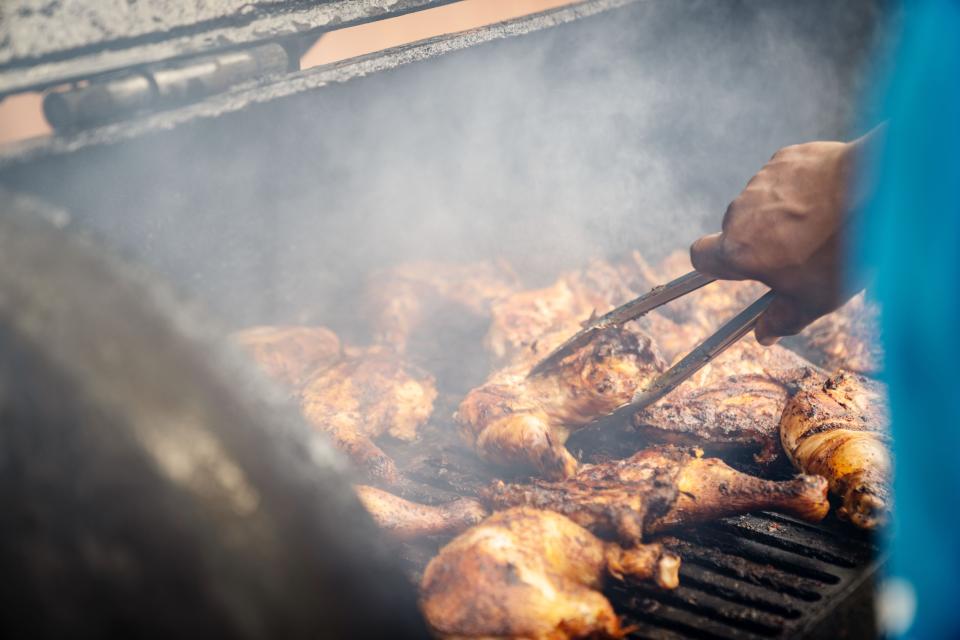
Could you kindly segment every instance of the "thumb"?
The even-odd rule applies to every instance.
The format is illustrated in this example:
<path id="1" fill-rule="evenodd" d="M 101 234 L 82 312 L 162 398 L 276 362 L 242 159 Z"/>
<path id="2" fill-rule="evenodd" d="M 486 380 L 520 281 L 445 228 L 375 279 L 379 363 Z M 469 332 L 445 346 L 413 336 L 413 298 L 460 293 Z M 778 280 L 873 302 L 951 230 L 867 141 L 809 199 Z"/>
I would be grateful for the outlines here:
<path id="1" fill-rule="evenodd" d="M 738 280 L 743 279 L 743 275 L 739 273 L 730 265 L 723 248 L 723 233 L 716 233 L 702 237 L 693 243 L 690 249 L 691 263 L 696 270 L 722 279 Z"/>
<path id="2" fill-rule="evenodd" d="M 781 337 L 797 334 L 817 318 L 819 314 L 813 313 L 789 297 L 778 295 L 773 300 L 765 312 L 759 317 L 755 329 L 755 335 L 758 342 L 765 346 L 774 345 Z"/>

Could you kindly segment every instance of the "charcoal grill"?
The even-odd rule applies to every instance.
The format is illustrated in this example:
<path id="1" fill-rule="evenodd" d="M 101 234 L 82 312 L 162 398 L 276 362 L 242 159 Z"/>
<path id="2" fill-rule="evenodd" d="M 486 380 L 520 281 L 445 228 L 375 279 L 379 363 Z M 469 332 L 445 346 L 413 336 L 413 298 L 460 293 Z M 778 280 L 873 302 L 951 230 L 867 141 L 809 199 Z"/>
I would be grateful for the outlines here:
<path id="1" fill-rule="evenodd" d="M 21 38 L 5 38 L 0 53 L 0 94 L 67 87 L 49 105 L 58 133 L 0 149 L 0 186 L 6 189 L 5 208 L 51 218 L 67 236 L 91 236 L 148 274 L 135 282 L 165 281 L 180 292 L 148 308 L 185 354 L 229 330 L 257 323 L 321 322 L 349 338 L 361 334 L 356 293 L 372 269 L 412 258 L 483 259 L 501 255 L 534 284 L 591 256 L 638 248 L 653 259 L 713 226 L 722 206 L 774 149 L 800 140 L 844 136 L 881 12 L 872 1 L 791 3 L 592 0 L 460 34 L 452 34 L 309 70 L 297 70 L 298 56 L 324 31 L 445 4 L 426 0 L 295 3 L 222 0 L 183 12 L 173 2 L 136 6 L 131 14 L 103 2 L 79 17 L 57 4 L 39 14 L 23 1 Z M 639 638 L 870 637 L 870 584 L 879 562 L 873 542 L 842 523 L 805 524 L 764 512 L 719 522 L 666 539 L 684 557 L 680 589 L 666 594 L 635 584 L 610 588 L 609 595 Z M 260 478 L 294 550 L 304 543 L 294 524 L 315 530 L 319 549 L 338 536 L 386 546 L 365 523 L 340 532 L 291 515 L 282 505 L 360 518 L 333 454 L 318 452 L 299 428 L 289 427 L 274 484 Z M 262 607 L 262 622 L 304 607 L 333 583 L 366 597 L 313 601 L 310 621 L 341 624 L 352 615 L 367 619 L 370 605 L 395 592 L 398 636 L 422 631 L 409 617 L 414 595 L 383 555 L 340 543 L 345 565 L 335 579 L 317 563 L 317 590 L 299 580 L 288 584 L 290 609 Z M 121 580 L 109 599 L 80 598 L 85 582 L 51 585 L 49 568 L 7 564 L 8 584 L 27 584 L 16 602 L 43 603 L 50 596 L 91 603 L 49 623 L 46 634 L 56 637 L 81 622 L 101 632 L 106 610 L 119 607 L 135 622 L 137 613 L 166 620 L 153 633 L 188 631 L 190 617 L 166 616 L 163 606 L 181 611 L 191 603 L 161 598 L 145 609 Z M 425 430 L 423 450 L 386 445 L 412 478 L 405 495 L 432 503 L 475 491 L 488 477 L 440 419 Z M 2 521 L 3 558 L 16 557 L 11 541 L 38 535 L 38 521 L 54 528 L 48 543 L 66 545 L 76 520 L 29 520 L 37 479 L 6 465 L 5 495 L 27 515 Z M 44 489 L 70 492 L 73 479 L 58 457 L 20 430 L 8 445 L 43 468 Z M 57 373 L 41 333 L 26 345 L 7 308 L 0 320 L 4 341 L 41 376 Z M 194 619 L 239 636 L 258 637 L 284 626 L 253 626 L 236 605 L 227 612 L 198 608 Z M 43 444 L 51 445 L 68 416 L 4 398 L 4 407 L 45 425 Z M 181 294 L 201 302 L 211 312 L 204 331 L 183 333 Z M 437 541 L 404 547 L 402 568 L 415 578 L 436 548 Z M 247 407 L 213 365 L 201 368 L 228 407 Z M 75 454 L 108 461 L 104 440 L 79 437 Z M 158 510 L 156 524 L 140 520 L 126 535 L 166 529 L 177 511 Z M 251 445 L 271 441 L 261 434 L 237 444 L 237 465 L 252 465 Z M 141 486 L 144 471 L 133 465 L 102 477 Z M 71 427 L 87 434 L 95 411 L 80 401 Z M 172 543 L 210 549 L 200 520 L 191 534 Z M 146 361 L 157 344 L 147 331 L 129 347 Z M 8 610 L 0 622 L 17 637 L 24 618 Z M 157 593 L 174 593 L 186 573 L 157 583 Z M 450 387 L 438 415 L 448 415 L 458 391 Z M 97 530 L 106 544 L 120 534 L 107 525 Z M 301 470 L 305 460 L 323 469 L 317 478 Z M 67 21 L 70 38 L 48 38 Z M 219 421 L 211 434 L 228 438 L 229 428 Z M 134 547 L 134 555 L 156 553 L 158 547 Z M 89 317 L 62 313 L 62 324 Z M 62 255 L 53 241 L 38 250 Z M 618 446 L 638 445 L 623 433 Z M 49 336 L 66 335 L 53 322 Z M 318 502 L 307 505 L 310 485 Z M 209 578 L 198 564 L 194 578 Z"/>

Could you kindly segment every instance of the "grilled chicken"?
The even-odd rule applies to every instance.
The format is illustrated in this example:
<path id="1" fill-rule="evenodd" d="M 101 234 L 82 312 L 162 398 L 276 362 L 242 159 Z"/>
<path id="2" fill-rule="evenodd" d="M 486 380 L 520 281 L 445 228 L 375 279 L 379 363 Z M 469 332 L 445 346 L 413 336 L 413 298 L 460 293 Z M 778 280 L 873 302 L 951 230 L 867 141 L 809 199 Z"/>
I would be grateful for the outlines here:
<path id="1" fill-rule="evenodd" d="M 323 327 L 303 326 L 260 326 L 246 329 L 233 334 L 232 338 L 250 352 L 254 359 L 263 371 L 293 392 L 299 390 L 308 377 L 317 371 L 331 366 L 342 358 L 342 350 L 340 340 L 332 331 Z"/>
<path id="2" fill-rule="evenodd" d="M 559 514 L 527 508 L 516 508 L 496 514 L 453 540 L 427 566 L 421 584 L 421 607 L 432 630 L 441 637 L 557 639 L 592 637 L 621 637 L 625 634 L 610 603 L 599 591 L 607 574 L 621 580 L 627 578 L 652 580 L 664 588 L 675 588 L 678 583 L 679 558 L 656 544 L 625 550 L 614 544 L 602 542 L 587 531 Z"/>
<path id="3" fill-rule="evenodd" d="M 762 463 L 771 462 L 779 453 L 778 420 L 787 396 L 787 385 L 797 379 L 810 362 L 782 347 L 763 348 L 750 336 L 733 347 L 660 402 L 637 415 L 633 424 L 654 442 L 707 445 L 712 451 L 736 450 L 755 454 Z M 651 266 L 637 253 L 614 265 L 598 261 L 580 272 L 564 275 L 551 288 L 520 292 L 495 304 L 488 345 L 495 354 L 509 358 L 518 366 L 529 367 L 578 330 L 592 312 L 602 313 L 636 295 L 637 289 L 651 283 L 662 283 L 691 269 L 687 254 L 674 253 L 656 267 Z M 652 337 L 660 353 L 670 362 L 685 354 L 759 295 L 763 288 L 755 283 L 716 282 L 639 319 L 633 326 Z"/>
<path id="4" fill-rule="evenodd" d="M 796 336 L 785 339 L 784 343 L 829 371 L 845 370 L 866 375 L 877 375 L 882 368 L 883 356 L 879 338 L 879 309 L 866 300 L 863 292 L 853 298 L 840 309 L 817 320 Z"/>
<path id="5" fill-rule="evenodd" d="M 574 477 L 560 482 L 536 481 L 528 485 L 497 482 L 483 496 L 495 510 L 521 505 L 558 512 L 599 535 L 616 537 L 627 545 L 639 544 L 645 534 L 756 510 L 777 510 L 811 521 L 820 521 L 828 513 L 827 482 L 819 476 L 802 475 L 788 481 L 770 481 L 736 471 L 717 458 L 701 458 L 702 451 L 695 450 L 691 453 L 674 446 L 641 451 L 627 459 L 583 466 Z"/>
<path id="6" fill-rule="evenodd" d="M 512 466 L 553 479 L 567 478 L 575 472 L 578 463 L 563 445 L 569 434 L 628 401 L 639 385 L 644 385 L 665 367 L 665 363 L 647 335 L 628 327 L 608 329 L 598 333 L 589 343 L 565 359 L 553 371 L 528 379 L 529 364 L 520 363 L 493 374 L 485 384 L 471 391 L 459 406 L 455 418 L 465 438 L 484 460 L 505 466 Z"/>
<path id="7" fill-rule="evenodd" d="M 780 346 L 762 347 L 752 335 L 742 339 L 661 400 L 637 413 L 633 418 L 633 425 L 653 441 L 704 446 L 713 451 L 740 451 L 752 453 L 758 462 L 765 464 L 773 461 L 779 454 L 779 419 L 786 401 L 790 384 L 800 379 L 812 365 L 793 352 Z"/>
<path id="8" fill-rule="evenodd" d="M 365 298 L 373 316 L 375 340 L 403 352 L 416 333 L 422 329 L 431 338 L 436 334 L 436 322 L 452 315 L 454 322 L 468 322 L 471 317 L 489 318 L 491 303 L 511 294 L 518 286 L 516 275 L 505 263 L 456 263 L 425 261 L 404 263 L 376 272 L 367 284 Z"/>
<path id="9" fill-rule="evenodd" d="M 788 402 L 781 421 L 781 436 L 784 449 L 796 467 L 806 473 L 819 474 L 829 481 L 831 491 L 840 497 L 842 503 L 838 515 L 865 529 L 877 528 L 887 521 L 891 505 L 891 463 L 885 395 L 881 386 L 861 376 L 841 372 L 825 381 L 818 376 L 811 376 L 800 384 L 797 392 Z"/>
<path id="10" fill-rule="evenodd" d="M 409 501 L 387 492 L 367 485 L 356 485 L 354 489 L 361 502 L 377 524 L 392 537 L 399 540 L 408 540 L 424 536 L 441 535 L 450 535 L 459 533 L 481 522 L 489 514 L 478 500 L 466 498 L 457 499 L 445 504 L 430 506 Z"/>
<path id="11" fill-rule="evenodd" d="M 503 364 L 520 361 L 533 361 L 546 354 L 560 342 L 548 343 L 544 341 L 549 335 L 561 340 L 580 329 L 580 324 L 595 314 L 601 314 L 637 295 L 632 287 L 636 282 L 636 277 L 632 278 L 630 265 L 616 264 L 596 260 L 583 269 L 563 274 L 550 286 L 540 289 L 519 291 L 494 303 L 491 308 L 492 319 L 485 344 L 497 363 Z"/>
<path id="12" fill-rule="evenodd" d="M 374 477 L 394 483 L 398 478 L 394 463 L 372 440 L 385 434 L 404 441 L 415 440 L 417 428 L 430 418 L 437 393 L 432 376 L 405 361 L 390 350 L 382 347 L 373 347 L 365 350 L 347 350 L 346 357 L 340 363 L 319 372 L 306 383 L 301 394 L 301 409 L 305 418 L 316 428 L 331 435 L 337 445 Z"/>

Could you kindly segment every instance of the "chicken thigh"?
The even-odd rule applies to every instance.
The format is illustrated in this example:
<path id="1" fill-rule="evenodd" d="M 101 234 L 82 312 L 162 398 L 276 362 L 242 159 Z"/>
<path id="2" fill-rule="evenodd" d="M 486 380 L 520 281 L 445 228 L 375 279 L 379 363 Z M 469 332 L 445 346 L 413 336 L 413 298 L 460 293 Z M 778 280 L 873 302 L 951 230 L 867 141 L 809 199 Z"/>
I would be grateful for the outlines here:
<path id="1" fill-rule="evenodd" d="M 526 377 L 530 367 L 525 363 L 516 364 L 492 375 L 485 384 L 471 391 L 459 406 L 455 418 L 467 442 L 488 462 L 536 473 L 552 479 L 567 478 L 575 472 L 578 463 L 563 445 L 570 433 L 628 401 L 639 386 L 646 384 L 664 368 L 665 363 L 648 336 L 630 327 L 613 327 L 597 333 L 589 343 L 565 359 L 551 371 L 531 378 Z"/>
<path id="2" fill-rule="evenodd" d="M 622 637 L 625 633 L 610 603 L 599 591 L 607 574 L 617 579 L 651 580 L 665 588 L 675 588 L 678 583 L 679 558 L 656 544 L 627 549 L 599 540 L 586 530 L 559 514 L 527 508 L 516 508 L 496 514 L 453 540 L 426 566 L 421 585 L 421 607 L 432 630 L 441 637 L 556 639 L 592 637 Z"/>
<path id="3" fill-rule="evenodd" d="M 872 529 L 882 525 L 888 520 L 891 504 L 891 479 L 892 467 L 885 394 L 880 384 L 847 372 L 841 372 L 825 381 L 819 376 L 811 376 L 802 382 L 784 410 L 780 427 L 783 446 L 794 465 L 803 472 L 821 475 L 829 481 L 831 491 L 841 498 L 842 504 L 837 514 L 864 529 Z"/>
<path id="4" fill-rule="evenodd" d="M 374 477 L 394 483 L 399 477 L 394 463 L 372 440 L 385 434 L 404 441 L 414 441 L 417 429 L 430 417 L 437 394 L 432 376 L 405 361 L 388 348 L 373 347 L 361 350 L 348 350 L 344 360 L 332 367 L 320 371 L 308 381 L 301 392 L 300 403 L 304 417 L 316 428 L 331 435 L 336 445 Z"/>

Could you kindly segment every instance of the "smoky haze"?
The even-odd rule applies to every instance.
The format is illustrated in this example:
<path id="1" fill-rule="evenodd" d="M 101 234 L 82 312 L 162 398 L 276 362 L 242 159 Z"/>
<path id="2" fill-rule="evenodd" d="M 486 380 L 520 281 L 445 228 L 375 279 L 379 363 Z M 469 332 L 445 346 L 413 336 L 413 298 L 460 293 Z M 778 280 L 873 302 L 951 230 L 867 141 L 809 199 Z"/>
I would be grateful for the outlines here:
<path id="1" fill-rule="evenodd" d="M 853 137 L 854 106 L 863 86 L 863 60 L 875 41 L 876 3 L 685 1 L 643 2 L 556 28 L 486 44 L 109 149 L 89 152 L 57 180 L 34 173 L 20 181 L 30 189 L 60 200 L 100 232 L 208 301 L 234 323 L 317 320 L 343 327 L 356 320 L 352 301 L 370 269 L 410 259 L 471 260 L 505 257 L 533 285 L 596 256 L 614 256 L 636 248 L 655 259 L 718 227 L 725 206 L 780 146 L 811 140 Z"/>
<path id="2" fill-rule="evenodd" d="M 361 255 L 368 265 L 416 255 L 455 260 L 504 256 L 538 281 L 595 256 L 608 256 L 637 248 L 654 256 L 686 246 L 702 232 L 716 230 L 725 207 L 757 169 L 781 146 L 811 140 L 850 137 L 854 102 L 860 91 L 859 59 L 868 45 L 871 6 L 861 3 L 804 3 L 642 2 L 632 8 L 547 32 L 495 43 L 398 72 L 377 91 L 358 91 L 354 100 L 325 104 L 317 120 L 349 124 L 322 137 L 313 151 L 331 165 L 337 183 L 329 209 L 359 225 L 341 259 L 349 263 Z"/>

